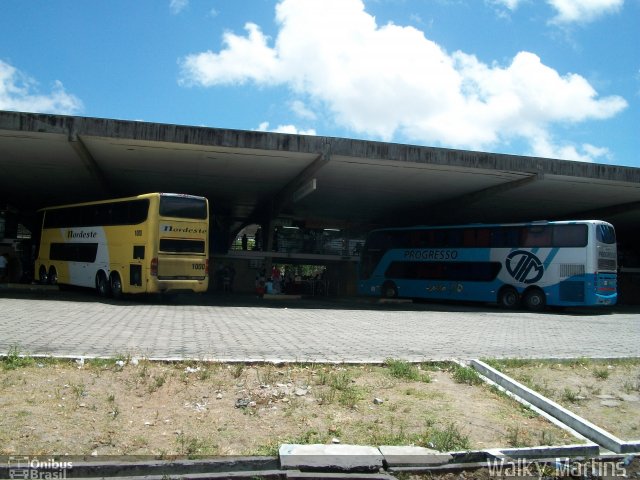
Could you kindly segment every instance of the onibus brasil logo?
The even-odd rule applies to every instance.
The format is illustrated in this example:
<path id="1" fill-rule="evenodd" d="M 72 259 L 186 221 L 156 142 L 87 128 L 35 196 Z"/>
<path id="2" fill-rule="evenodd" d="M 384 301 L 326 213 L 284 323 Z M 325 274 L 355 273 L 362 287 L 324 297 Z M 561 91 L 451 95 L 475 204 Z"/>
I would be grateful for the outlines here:
<path id="1" fill-rule="evenodd" d="M 527 284 L 534 283 L 541 279 L 544 273 L 544 266 L 538 257 L 533 253 L 523 250 L 517 250 L 512 252 L 507 256 L 505 264 L 508 272 L 513 278 L 519 282 Z"/>

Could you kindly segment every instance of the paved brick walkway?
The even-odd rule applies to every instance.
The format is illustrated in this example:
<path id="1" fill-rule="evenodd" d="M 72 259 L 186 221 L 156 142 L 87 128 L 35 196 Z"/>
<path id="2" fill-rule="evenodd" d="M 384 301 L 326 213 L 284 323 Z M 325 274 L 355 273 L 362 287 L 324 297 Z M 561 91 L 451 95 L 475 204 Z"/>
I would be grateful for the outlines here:
<path id="1" fill-rule="evenodd" d="M 367 306 L 357 302 L 311 303 L 304 301 L 284 303 L 241 299 L 241 305 L 204 296 L 206 305 L 197 305 L 193 300 L 167 305 L 148 301 L 141 303 L 130 301 L 103 303 L 96 300 L 91 293 L 75 292 L 25 295 L 3 294 L 0 298 L 0 353 L 6 353 L 12 345 L 32 354 L 49 354 L 59 356 L 113 356 L 121 354 L 142 355 L 151 358 L 175 359 L 184 358 L 229 361 L 284 361 L 379 362 L 391 357 L 417 361 L 454 358 L 501 357 L 640 357 L 640 310 L 617 309 L 612 312 L 596 310 L 538 314 L 523 312 L 507 312 L 482 306 L 424 305 Z"/>

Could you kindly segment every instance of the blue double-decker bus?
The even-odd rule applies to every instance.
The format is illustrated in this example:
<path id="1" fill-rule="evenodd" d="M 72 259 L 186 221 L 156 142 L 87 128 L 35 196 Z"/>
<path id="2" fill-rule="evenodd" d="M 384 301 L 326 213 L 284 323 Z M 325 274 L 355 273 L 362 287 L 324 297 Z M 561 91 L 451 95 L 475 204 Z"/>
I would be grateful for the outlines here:
<path id="1" fill-rule="evenodd" d="M 419 226 L 408 228 L 391 228 L 372 231 L 368 236 L 361 254 L 358 285 L 359 294 L 389 298 L 399 297 L 488 302 L 496 302 L 506 308 L 514 309 L 522 305 L 531 310 L 541 310 L 548 306 L 614 305 L 617 299 L 617 255 L 615 229 L 607 222 L 595 220 L 540 222 L 511 224 L 448 226 L 441 227 Z"/>

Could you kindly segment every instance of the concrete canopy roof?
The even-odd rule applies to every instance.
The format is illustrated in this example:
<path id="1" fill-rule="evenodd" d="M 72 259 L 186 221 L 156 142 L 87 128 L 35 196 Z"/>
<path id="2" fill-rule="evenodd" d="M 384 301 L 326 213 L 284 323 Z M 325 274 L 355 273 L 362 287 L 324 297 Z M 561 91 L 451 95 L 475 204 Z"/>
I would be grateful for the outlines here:
<path id="1" fill-rule="evenodd" d="M 214 213 L 225 218 L 231 230 L 274 214 L 324 227 L 349 225 L 353 228 L 392 225 L 508 222 L 563 218 L 599 218 L 612 221 L 619 230 L 637 231 L 640 224 L 640 169 L 634 168 L 336 138 L 221 129 L 79 117 L 0 111 L 0 200 L 26 211 L 52 205 L 162 191 L 208 196 Z M 315 178 L 316 189 L 299 200 L 293 198 Z"/>

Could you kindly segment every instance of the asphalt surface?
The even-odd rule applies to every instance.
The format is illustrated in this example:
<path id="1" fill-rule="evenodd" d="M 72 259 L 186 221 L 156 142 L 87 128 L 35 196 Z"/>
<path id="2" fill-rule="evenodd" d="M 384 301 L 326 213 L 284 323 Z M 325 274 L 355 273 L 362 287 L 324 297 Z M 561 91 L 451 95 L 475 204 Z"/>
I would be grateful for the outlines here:
<path id="1" fill-rule="evenodd" d="M 154 359 L 186 359 L 255 362 L 381 362 L 390 357 L 414 361 L 503 357 L 517 358 L 640 357 L 640 307 L 618 307 L 604 309 L 570 309 L 560 312 L 533 313 L 522 311 L 507 311 L 483 305 L 435 304 L 377 304 L 368 299 L 334 299 L 268 300 L 239 295 L 182 295 L 163 302 L 156 296 L 112 301 L 101 301 L 90 291 L 56 292 L 25 292 L 0 290 L 0 354 L 5 354 L 14 347 L 27 354 L 78 357 L 112 357 L 120 355 L 142 356 Z"/>

